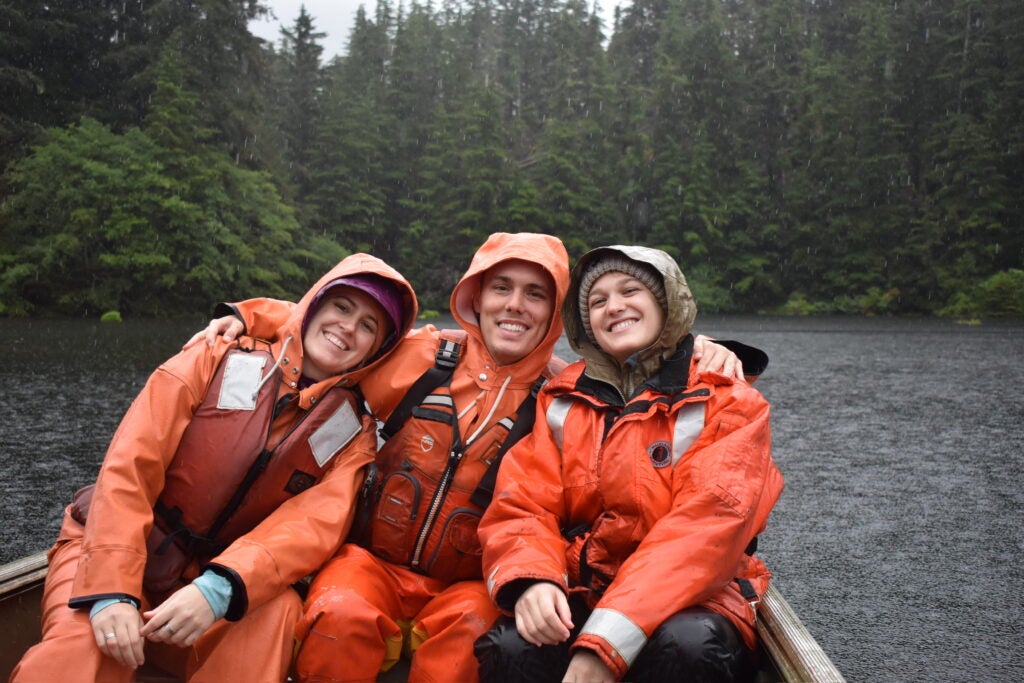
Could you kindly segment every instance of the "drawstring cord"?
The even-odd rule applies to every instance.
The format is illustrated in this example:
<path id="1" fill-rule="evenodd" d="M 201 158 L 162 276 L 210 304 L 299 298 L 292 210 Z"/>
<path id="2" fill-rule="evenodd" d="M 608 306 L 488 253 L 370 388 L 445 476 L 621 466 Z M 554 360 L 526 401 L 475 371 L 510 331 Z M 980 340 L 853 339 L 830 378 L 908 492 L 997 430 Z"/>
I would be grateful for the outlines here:
<path id="1" fill-rule="evenodd" d="M 288 336 L 284 341 L 278 358 L 274 364 L 258 384 L 253 394 L 254 400 L 260 390 L 273 375 L 273 374 L 280 366 L 284 360 L 286 351 L 289 344 L 293 338 L 292 336 Z"/>
<path id="2" fill-rule="evenodd" d="M 484 420 L 479 422 L 476 430 L 466 441 L 466 445 L 473 443 L 475 439 L 484 429 L 489 423 L 502 399 L 508 385 L 512 378 L 509 374 L 504 381 L 500 389 L 497 397 L 492 403 L 492 407 Z M 478 400 L 474 399 L 470 406 L 475 405 Z M 459 414 L 460 419 L 466 411 L 466 409 Z M 484 393 L 483 390 L 477 397 Z"/>

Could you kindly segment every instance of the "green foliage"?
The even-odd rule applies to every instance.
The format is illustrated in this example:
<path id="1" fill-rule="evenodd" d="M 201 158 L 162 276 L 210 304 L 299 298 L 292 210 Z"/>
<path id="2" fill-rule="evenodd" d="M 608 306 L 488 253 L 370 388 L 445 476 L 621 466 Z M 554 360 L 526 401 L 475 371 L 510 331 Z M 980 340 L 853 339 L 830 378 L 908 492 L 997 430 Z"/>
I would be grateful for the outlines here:
<path id="1" fill-rule="evenodd" d="M 640 243 L 663 248 L 679 260 L 703 311 L 778 311 L 796 315 L 934 313 L 974 317 L 1021 314 L 1019 274 L 1024 267 L 1024 122 L 1024 7 L 1017 0 L 933 0 L 927 3 L 671 0 L 633 0 L 606 36 L 589 5 L 579 0 L 519 0 L 397 4 L 386 0 L 356 14 L 345 55 L 324 65 L 314 18 L 301 9 L 275 50 L 253 38 L 244 25 L 264 9 L 250 0 L 104 0 L 91 4 L 0 0 L 0 168 L 0 242 L 0 315 L 91 314 L 117 309 L 133 315 L 208 309 L 212 300 L 252 295 L 294 296 L 342 255 L 360 249 L 385 258 L 410 278 L 427 310 L 447 307 L 448 293 L 487 234 L 496 230 L 550 232 L 562 237 L 573 259 L 600 243 Z"/>
<path id="2" fill-rule="evenodd" d="M 966 291 L 955 293 L 950 304 L 939 311 L 941 315 L 961 317 L 1024 317 L 1024 270 L 1010 269 L 993 275 Z"/>
<path id="3" fill-rule="evenodd" d="M 192 100 L 168 82 L 159 90 L 152 131 L 167 147 L 135 128 L 119 136 L 90 118 L 73 128 L 51 130 L 50 141 L 17 164 L 11 176 L 17 191 L 2 208 L 4 260 L 12 264 L 0 277 L 0 296 L 7 314 L 44 313 L 87 315 L 113 309 L 137 315 L 180 313 L 207 306 L 212 301 L 267 294 L 286 298 L 301 294 L 310 278 L 305 273 L 307 265 L 320 272 L 342 255 L 340 249 L 322 245 L 303 251 L 296 243 L 298 228 L 291 209 L 281 203 L 266 175 L 240 168 L 214 149 L 193 146 L 200 137 L 184 114 Z"/>

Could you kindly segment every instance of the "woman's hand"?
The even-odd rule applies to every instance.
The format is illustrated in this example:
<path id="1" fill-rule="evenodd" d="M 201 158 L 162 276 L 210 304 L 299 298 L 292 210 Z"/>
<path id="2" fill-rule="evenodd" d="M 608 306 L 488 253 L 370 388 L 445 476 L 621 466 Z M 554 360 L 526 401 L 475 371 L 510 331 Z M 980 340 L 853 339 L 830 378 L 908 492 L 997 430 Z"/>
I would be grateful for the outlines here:
<path id="1" fill-rule="evenodd" d="M 526 589 L 516 602 L 514 610 L 517 630 L 526 641 L 534 645 L 551 645 L 566 641 L 573 626 L 567 598 L 563 591 L 556 585 L 546 582 L 539 582 Z"/>
<path id="2" fill-rule="evenodd" d="M 573 655 L 568 668 L 562 679 L 562 683 L 612 683 L 616 680 L 614 674 L 595 653 L 587 651 L 578 651 Z"/>
<path id="3" fill-rule="evenodd" d="M 187 348 L 205 339 L 207 346 L 213 346 L 218 336 L 223 336 L 225 341 L 232 341 L 243 332 L 244 326 L 242 322 L 234 316 L 224 316 L 224 317 L 213 319 L 206 328 L 196 333 L 183 345 L 183 349 Z"/>
<path id="4" fill-rule="evenodd" d="M 181 647 L 192 646 L 216 620 L 213 611 L 205 597 L 199 589 L 192 584 L 181 589 L 156 608 L 143 614 L 147 621 L 140 634 L 151 641 L 165 643 Z"/>
<path id="5" fill-rule="evenodd" d="M 144 664 L 144 639 L 140 631 L 143 625 L 143 619 L 138 609 L 129 602 L 112 604 L 96 613 L 91 622 L 94 637 L 98 647 L 104 654 L 113 658 L 125 667 L 136 668 Z"/>
<path id="6" fill-rule="evenodd" d="M 741 363 L 735 353 L 711 340 L 703 335 L 696 335 L 694 342 L 693 356 L 698 361 L 697 372 L 714 372 L 741 380 L 745 379 Z"/>

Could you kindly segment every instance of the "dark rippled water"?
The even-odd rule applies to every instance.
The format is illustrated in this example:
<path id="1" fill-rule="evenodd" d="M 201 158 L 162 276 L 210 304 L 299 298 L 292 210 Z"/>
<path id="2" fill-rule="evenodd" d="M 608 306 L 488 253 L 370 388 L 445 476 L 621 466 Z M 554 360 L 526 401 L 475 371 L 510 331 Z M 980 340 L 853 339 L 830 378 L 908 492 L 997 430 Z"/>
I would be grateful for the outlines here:
<path id="1" fill-rule="evenodd" d="M 774 453 L 788 484 L 760 546 L 783 593 L 849 681 L 1018 681 L 1024 669 L 1024 599 L 1022 593 L 1024 434 L 1024 322 L 961 326 L 948 321 L 705 317 L 698 321 L 701 331 L 754 344 L 772 355 L 770 371 L 756 384 L 773 405 Z M 198 327 L 198 321 L 131 321 L 115 326 L 87 321 L 0 321 L 0 381 L 0 563 L 47 547 L 56 533 L 62 509 L 75 489 L 92 480 L 117 422 L 150 371 Z"/>

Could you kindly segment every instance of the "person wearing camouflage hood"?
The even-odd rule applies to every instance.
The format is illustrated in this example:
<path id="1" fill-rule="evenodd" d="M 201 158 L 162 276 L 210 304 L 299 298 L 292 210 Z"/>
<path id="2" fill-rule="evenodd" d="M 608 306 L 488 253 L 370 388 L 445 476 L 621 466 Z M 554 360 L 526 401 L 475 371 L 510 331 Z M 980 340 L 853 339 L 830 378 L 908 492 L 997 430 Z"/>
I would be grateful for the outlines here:
<path id="1" fill-rule="evenodd" d="M 666 252 L 643 247 L 615 246 L 596 249 L 583 256 L 574 268 L 562 313 L 569 342 L 582 358 L 549 382 L 540 394 L 535 430 L 508 453 L 500 471 L 493 501 L 480 524 L 484 572 L 490 594 L 505 615 L 476 645 L 481 681 L 616 681 L 741 680 L 753 672 L 756 604 L 768 586 L 770 574 L 753 549 L 784 484 L 770 454 L 769 405 L 746 381 L 697 369 L 690 331 L 698 310 L 680 268 Z"/>

